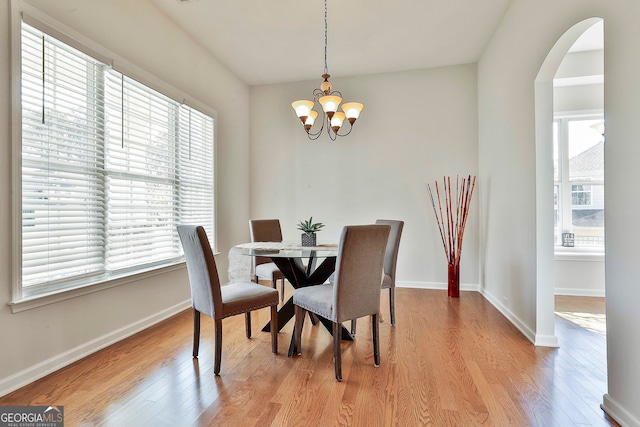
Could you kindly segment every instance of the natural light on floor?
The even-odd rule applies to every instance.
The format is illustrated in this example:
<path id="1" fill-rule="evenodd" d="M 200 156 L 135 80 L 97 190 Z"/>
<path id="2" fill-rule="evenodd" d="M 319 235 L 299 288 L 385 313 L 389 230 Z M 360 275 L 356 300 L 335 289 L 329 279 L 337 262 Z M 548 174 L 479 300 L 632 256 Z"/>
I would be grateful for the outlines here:
<path id="1" fill-rule="evenodd" d="M 585 329 L 604 335 L 606 335 L 606 315 L 603 313 L 586 313 L 567 311 L 556 311 L 555 314 Z"/>

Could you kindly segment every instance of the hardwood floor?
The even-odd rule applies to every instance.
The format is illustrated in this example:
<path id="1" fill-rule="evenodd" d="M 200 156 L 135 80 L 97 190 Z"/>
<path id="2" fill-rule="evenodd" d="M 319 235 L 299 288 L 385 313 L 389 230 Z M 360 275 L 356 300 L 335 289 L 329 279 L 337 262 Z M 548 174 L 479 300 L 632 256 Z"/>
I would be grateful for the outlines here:
<path id="1" fill-rule="evenodd" d="M 397 326 L 388 325 L 387 292 L 383 292 L 383 322 L 380 326 L 382 366 L 373 367 L 370 319 L 359 319 L 357 340 L 342 344 L 343 380 L 340 384 L 334 378 L 331 337 L 322 326 L 304 325 L 301 357 L 287 358 L 287 353 L 293 322 L 288 323 L 279 335 L 279 354 L 272 355 L 269 334 L 258 330 L 268 319 L 268 309 L 253 314 L 253 339 L 245 339 L 243 315 L 223 320 L 223 352 L 221 376 L 213 376 L 213 321 L 203 317 L 199 360 L 191 358 L 192 316 L 189 310 L 1 398 L 0 405 L 64 405 L 66 426 L 334 426 L 617 426 L 599 407 L 606 390 L 606 354 L 604 336 L 557 316 L 557 332 L 562 346 L 558 349 L 536 348 L 477 292 L 463 292 L 459 299 L 449 299 L 445 291 L 398 288 L 396 292 Z M 573 312 L 558 303 L 559 312 Z"/>

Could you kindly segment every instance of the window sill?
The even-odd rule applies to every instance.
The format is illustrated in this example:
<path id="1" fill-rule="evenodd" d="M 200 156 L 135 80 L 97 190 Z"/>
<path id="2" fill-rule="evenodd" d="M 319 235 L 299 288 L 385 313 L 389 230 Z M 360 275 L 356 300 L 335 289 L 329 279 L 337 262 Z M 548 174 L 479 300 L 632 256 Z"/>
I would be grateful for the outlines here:
<path id="1" fill-rule="evenodd" d="M 568 250 L 565 248 L 558 248 L 555 252 L 554 257 L 555 261 L 568 261 L 591 262 L 604 262 L 605 258 L 604 252 L 597 250 L 596 251 L 592 250 L 578 249 L 572 248 Z"/>
<path id="2" fill-rule="evenodd" d="M 53 292 L 23 297 L 21 299 L 12 301 L 8 303 L 13 313 L 17 313 L 28 310 L 63 301 L 69 299 L 101 291 L 122 285 L 149 278 L 169 272 L 182 269 L 186 267 L 184 261 L 180 261 L 171 264 L 137 273 L 131 273 L 118 277 L 87 285 L 82 285 Z"/>

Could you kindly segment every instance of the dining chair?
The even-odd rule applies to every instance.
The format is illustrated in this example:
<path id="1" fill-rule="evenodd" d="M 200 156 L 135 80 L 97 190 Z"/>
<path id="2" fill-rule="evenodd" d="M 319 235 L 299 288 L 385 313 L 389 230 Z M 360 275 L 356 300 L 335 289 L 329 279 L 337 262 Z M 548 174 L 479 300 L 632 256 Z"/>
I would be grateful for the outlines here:
<path id="1" fill-rule="evenodd" d="M 251 238 L 252 242 L 282 242 L 282 234 L 279 219 L 260 219 L 258 220 L 250 220 L 249 223 Z M 281 301 L 284 301 L 284 297 L 285 277 L 275 264 L 267 257 L 253 257 L 253 265 L 256 284 L 261 279 L 270 281 L 273 288 L 277 290 L 277 281 L 282 280 L 281 291 Z"/>
<path id="2" fill-rule="evenodd" d="M 388 241 L 385 249 L 384 268 L 384 275 L 382 283 L 382 289 L 389 289 L 390 323 L 395 326 L 395 295 L 396 267 L 399 247 L 404 221 L 379 219 L 374 224 L 386 224 L 391 227 Z M 356 319 L 351 321 L 351 334 L 356 335 Z"/>
<path id="3" fill-rule="evenodd" d="M 200 328 L 200 314 L 203 313 L 214 320 L 215 340 L 215 351 L 214 374 L 218 375 L 220 371 L 222 350 L 222 319 L 244 313 L 247 339 L 251 337 L 251 311 L 267 307 L 271 307 L 271 330 L 272 352 L 277 354 L 277 340 L 278 322 L 277 317 L 278 291 L 252 282 L 241 282 L 231 283 L 221 286 L 213 253 L 203 226 L 185 225 L 178 225 L 177 229 L 184 250 L 192 297 L 192 303 L 194 318 L 194 332 L 193 357 L 197 358 L 199 350 Z"/>
<path id="4" fill-rule="evenodd" d="M 333 284 L 331 283 L 299 288 L 294 291 L 293 300 L 295 311 L 294 342 L 297 353 L 301 355 L 301 335 L 306 311 L 314 313 L 332 322 L 335 376 L 338 381 L 342 380 L 340 340 L 342 322 L 370 315 L 372 320 L 372 335 L 374 355 L 374 366 L 380 366 L 379 338 L 379 318 L 381 285 L 386 246 L 391 227 L 388 224 L 348 226 L 343 228 L 340 240 Z"/>

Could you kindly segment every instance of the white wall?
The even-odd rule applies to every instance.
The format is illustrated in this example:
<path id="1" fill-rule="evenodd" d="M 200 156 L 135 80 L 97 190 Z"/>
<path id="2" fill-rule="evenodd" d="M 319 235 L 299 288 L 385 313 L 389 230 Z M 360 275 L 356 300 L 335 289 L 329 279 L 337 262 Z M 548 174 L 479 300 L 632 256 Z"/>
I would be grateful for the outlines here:
<path id="1" fill-rule="evenodd" d="M 556 256 L 554 278 L 555 295 L 583 296 L 596 297 L 605 297 L 605 268 L 604 257 L 600 255 L 591 256 L 587 255 L 576 256 L 571 254 Z"/>
<path id="2" fill-rule="evenodd" d="M 363 101 L 365 107 L 351 134 L 333 143 L 325 134 L 315 141 L 308 140 L 290 104 L 296 99 L 308 99 L 321 80 L 251 87 L 251 217 L 256 218 L 280 218 L 285 239 L 300 239 L 295 226 L 298 220 L 311 216 L 327 225 L 318 238 L 336 241 L 343 226 L 348 224 L 371 223 L 379 218 L 404 220 L 405 224 L 399 252 L 397 279 L 401 286 L 446 288 L 447 276 L 446 259 L 425 185 L 446 175 L 477 174 L 477 126 L 476 65 L 463 65 L 454 67 L 332 79 L 333 88 L 342 92 L 345 99 Z M 478 217 L 476 192 L 472 205 L 464 240 L 461 268 L 461 289 L 478 287 Z"/>
<path id="3" fill-rule="evenodd" d="M 0 395 L 72 360 L 189 306 L 190 294 L 185 269 L 84 296 L 14 314 L 7 304 L 11 299 L 11 208 L 10 75 L 10 1 L 1 1 L 0 8 L 0 98 L 5 101 L 0 104 L 0 198 L 5 201 L 0 210 L 0 339 L 3 346 L 0 356 Z M 249 89 L 217 61 L 172 25 L 170 21 L 144 1 L 30 0 L 30 4 L 69 27 L 206 104 L 217 111 L 218 246 L 224 255 L 233 244 L 248 240 L 248 176 L 249 128 L 242 122 L 249 108 Z M 227 257 L 223 255 L 217 257 L 222 277 L 226 276 Z"/>
<path id="4" fill-rule="evenodd" d="M 639 178 L 640 130 L 636 124 L 640 111 L 640 97 L 628 95 L 640 93 L 640 62 L 633 40 L 640 38 L 640 3 L 633 0 L 602 2 L 595 0 L 566 0 L 562 2 L 531 0 L 514 0 L 478 64 L 479 112 L 479 165 L 482 188 L 481 194 L 482 284 L 486 296 L 505 312 L 511 313 L 527 328 L 536 334 L 536 177 L 534 93 L 534 81 L 547 54 L 562 34 L 579 21 L 593 17 L 603 17 L 605 22 L 605 108 L 607 132 L 605 163 L 607 189 L 606 208 L 606 269 L 608 368 L 608 393 L 604 398 L 604 406 L 627 425 L 640 425 L 640 337 L 637 327 L 640 322 L 640 287 L 638 283 L 640 272 L 635 242 L 640 238 L 640 224 L 636 219 L 640 203 L 637 186 L 631 184 Z"/>
<path id="5" fill-rule="evenodd" d="M 562 86 L 554 88 L 553 99 L 554 112 L 571 112 L 585 110 L 602 110 L 604 106 L 604 84 L 600 83 L 595 83 L 591 84 L 586 84 Z M 574 83 L 581 80 L 575 78 L 583 78 L 582 83 L 586 83 L 585 77 L 603 76 L 604 72 L 604 50 L 597 50 L 595 51 L 589 51 L 570 53 L 567 54 L 560 64 L 556 73 L 555 78 L 561 81 L 573 80 Z"/>

